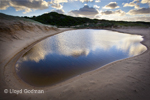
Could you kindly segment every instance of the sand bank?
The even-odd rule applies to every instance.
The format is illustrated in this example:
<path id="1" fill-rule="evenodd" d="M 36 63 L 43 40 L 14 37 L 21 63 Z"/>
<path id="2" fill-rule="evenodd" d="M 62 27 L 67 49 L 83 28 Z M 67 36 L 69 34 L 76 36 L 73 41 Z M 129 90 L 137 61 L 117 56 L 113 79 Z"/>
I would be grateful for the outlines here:
<path id="1" fill-rule="evenodd" d="M 5 99 L 15 98 L 13 99 L 16 100 L 33 100 L 37 99 L 42 100 L 42 99 L 47 100 L 149 100 L 150 98 L 150 94 L 149 96 L 150 90 L 150 29 L 144 28 L 128 28 L 124 29 L 108 29 L 110 30 L 122 32 L 132 34 L 139 34 L 143 36 L 145 41 L 141 42 L 146 46 L 148 50 L 142 54 L 139 55 L 134 57 L 121 60 L 108 64 L 96 70 L 85 73 L 84 73 L 64 82 L 52 87 L 40 87 L 42 88 L 30 86 L 22 82 L 22 81 L 15 77 L 15 73 L 13 73 L 13 67 L 9 67 L 17 60 L 20 55 L 14 57 L 17 57 L 12 59 L 11 59 L 15 54 L 34 42 L 46 36 L 58 33 L 59 31 L 53 31 L 55 32 L 48 31 L 48 34 L 44 35 L 39 34 L 35 39 L 31 37 L 33 37 L 37 35 L 33 35 L 28 38 L 26 38 L 22 40 L 15 40 L 11 43 L 11 42 L 7 42 L 5 45 L 7 44 L 7 48 L 3 48 L 2 52 L 6 52 L 8 56 L 4 57 L 6 59 L 1 59 L 2 63 L 0 64 L 6 63 L 10 58 L 11 60 L 6 67 L 1 67 L 0 69 L 2 73 L 3 71 L 3 75 L 1 72 L 1 79 L 5 82 L 1 82 L 1 90 L 0 94 L 2 95 L 0 98 Z M 23 89 L 27 89 L 44 90 L 44 93 L 40 94 L 34 93 L 23 93 L 16 95 L 18 94 L 4 94 L 3 92 L 5 88 L 8 89 L 14 89 L 18 90 Z M 24 49 L 28 50 L 28 47 Z M 9 43 L 10 43 L 12 44 L 10 46 Z"/>
<path id="2" fill-rule="evenodd" d="M 15 95 L 16 94 L 13 94 L 9 96 L 5 94 L 4 93 L 4 89 L 8 89 L 9 88 L 8 81 L 13 82 L 11 80 L 11 76 L 10 79 L 8 80 L 7 81 L 7 76 L 5 72 L 6 65 L 20 52 L 24 50 L 28 50 L 26 48 L 31 46 L 40 41 L 48 37 L 59 33 L 65 31 L 70 30 L 72 29 L 66 28 L 57 28 L 52 26 L 46 25 L 44 25 L 40 23 L 29 20 L 25 20 L 21 18 L 19 19 L 15 17 L 14 18 L 12 17 L 1 15 L 0 16 L 1 20 L 0 21 L 0 99 L 4 99 L 11 100 L 9 99 Z M 13 75 L 12 76 L 13 77 L 14 75 L 8 73 L 9 76 Z M 12 68 L 8 68 L 9 70 Z M 13 66 L 12 64 L 11 66 Z"/>

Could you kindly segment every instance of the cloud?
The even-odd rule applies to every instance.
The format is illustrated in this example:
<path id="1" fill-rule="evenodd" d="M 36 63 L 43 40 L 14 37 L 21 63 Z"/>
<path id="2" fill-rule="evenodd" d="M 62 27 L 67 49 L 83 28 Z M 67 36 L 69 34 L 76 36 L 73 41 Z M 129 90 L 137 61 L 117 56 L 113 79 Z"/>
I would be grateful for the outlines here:
<path id="1" fill-rule="evenodd" d="M 66 3 L 70 1 L 79 1 L 83 3 L 84 2 L 93 2 L 93 0 L 54 0 L 50 2 L 55 3 Z M 100 0 L 95 0 L 98 1 Z"/>
<path id="2" fill-rule="evenodd" d="M 150 16 L 146 17 L 147 16 L 141 16 L 143 17 L 139 16 L 141 17 L 133 16 L 131 17 L 127 17 L 122 19 L 122 20 L 131 21 L 141 21 L 150 22 Z"/>
<path id="3" fill-rule="evenodd" d="M 100 7 L 101 6 L 94 5 L 94 8 L 99 9 Z"/>
<path id="4" fill-rule="evenodd" d="M 150 5 L 150 0 L 143 0 L 140 2 L 144 4 L 147 3 Z"/>
<path id="5" fill-rule="evenodd" d="M 79 1 L 83 3 L 84 2 L 92 2 L 94 0 L 80 0 Z M 74 1 L 78 1 L 78 0 L 74 0 Z"/>
<path id="6" fill-rule="evenodd" d="M 95 0 L 96 3 L 97 1 L 97 3 L 102 1 L 99 0 Z"/>
<path id="7" fill-rule="evenodd" d="M 58 9 L 62 9 L 63 7 L 61 3 L 66 3 L 70 1 L 79 1 L 83 3 L 84 2 L 93 2 L 93 0 L 48 0 L 50 1 L 42 0 L 2 0 L 0 4 L 0 10 L 5 10 L 9 7 L 14 7 L 16 10 L 17 11 L 25 10 L 24 11 L 23 13 L 27 13 L 32 11 L 33 10 L 41 10 L 46 9 L 50 6 L 53 8 Z M 96 0 L 95 2 L 100 2 L 100 0 Z"/>
<path id="8" fill-rule="evenodd" d="M 140 0 L 134 0 L 134 2 L 140 3 Z"/>
<path id="9" fill-rule="evenodd" d="M 54 3 L 50 5 L 52 6 L 50 7 L 58 9 L 62 9 L 64 7 L 60 4 L 58 3 Z"/>
<path id="10" fill-rule="evenodd" d="M 102 31 L 96 30 L 75 30 L 73 31 L 68 31 L 64 33 L 57 35 L 53 36 L 53 38 L 49 38 L 44 40 L 37 44 L 32 48 L 24 55 L 22 60 L 25 61 L 31 60 L 32 61 L 38 62 L 41 60 L 45 59 L 45 58 L 48 54 L 52 54 L 54 53 L 58 55 L 68 56 L 72 56 L 76 57 L 81 56 L 86 56 L 92 51 L 99 49 L 103 50 L 102 49 L 106 51 L 110 49 L 115 47 L 117 49 L 129 53 L 129 55 L 136 55 L 146 50 L 146 47 L 140 44 L 137 44 L 137 42 L 143 41 L 142 36 L 134 35 L 132 36 L 128 34 L 122 34 L 105 30 L 100 30 Z M 86 34 L 89 33 L 88 35 Z"/>
<path id="11" fill-rule="evenodd" d="M 148 15 L 137 15 L 139 16 L 135 15 L 131 15 L 133 16 L 128 15 L 120 16 L 122 17 L 118 16 L 114 16 L 110 15 L 109 17 L 109 15 L 105 15 L 97 16 L 98 19 L 113 20 L 120 21 L 133 21 L 131 22 L 139 21 L 150 22 L 150 14 Z"/>
<path id="12" fill-rule="evenodd" d="M 6 2 L 4 1 L 2 1 L 2 8 L 0 9 L 6 10 L 4 9 L 8 9 L 6 8 L 10 6 L 15 8 L 16 10 L 17 11 L 24 10 L 26 11 L 22 13 L 27 13 L 32 11 L 32 9 L 35 10 L 40 10 L 47 9 L 48 8 L 50 3 L 45 1 L 46 0 L 10 0 Z"/>
<path id="13" fill-rule="evenodd" d="M 84 5 L 84 7 L 79 9 L 80 10 L 73 10 L 69 12 L 71 16 L 72 15 L 77 17 L 81 16 L 79 17 L 85 17 L 94 18 L 95 15 L 99 14 L 99 11 L 96 9 L 92 7 L 87 6 L 89 5 Z"/>
<path id="14" fill-rule="evenodd" d="M 67 0 L 54 0 L 50 2 L 53 3 L 57 3 L 55 4 L 63 3 L 67 3 L 69 1 Z"/>
<path id="15" fill-rule="evenodd" d="M 0 10 L 6 10 L 10 5 L 9 6 L 9 1 L 5 0 L 7 1 L 0 1 Z"/>
<path id="16" fill-rule="evenodd" d="M 60 14 L 64 14 L 65 13 L 63 9 L 54 10 L 54 9 L 50 12 L 56 12 Z"/>
<path id="17" fill-rule="evenodd" d="M 123 4 L 124 6 L 122 7 L 133 7 L 137 9 L 138 7 L 139 9 L 139 5 L 136 4 L 139 3 L 139 0 L 135 0 L 133 1 L 132 2 Z M 135 3 L 136 2 L 138 3 Z"/>
<path id="18" fill-rule="evenodd" d="M 139 9 L 133 9 L 128 12 L 126 13 L 130 15 L 143 14 L 150 14 L 150 8 L 141 8 Z"/>
<path id="19" fill-rule="evenodd" d="M 102 8 L 107 9 L 112 9 L 119 8 L 119 7 L 116 2 L 110 2 L 110 3 Z"/>
<path id="20" fill-rule="evenodd" d="M 111 15 L 111 14 L 123 16 L 124 14 L 125 16 L 125 12 L 119 9 L 120 10 L 112 11 L 105 11 L 100 13 L 103 15 Z"/>

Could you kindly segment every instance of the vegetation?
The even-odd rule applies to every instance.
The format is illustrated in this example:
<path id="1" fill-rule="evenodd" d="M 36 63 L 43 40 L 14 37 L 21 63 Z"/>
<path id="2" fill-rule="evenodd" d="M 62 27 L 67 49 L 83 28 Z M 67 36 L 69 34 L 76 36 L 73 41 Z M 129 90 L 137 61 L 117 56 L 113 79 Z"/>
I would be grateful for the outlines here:
<path id="1" fill-rule="evenodd" d="M 150 27 L 150 22 L 135 22 L 119 21 L 112 21 L 104 20 L 92 19 L 80 17 L 74 17 L 61 14 L 59 14 L 55 12 L 50 12 L 52 13 L 47 13 L 39 16 L 27 17 L 23 17 L 25 18 L 32 19 L 41 23 L 55 26 L 60 27 L 67 27 L 82 28 L 100 28 L 115 27 L 122 27 L 135 26 L 146 27 Z"/>
<path id="2" fill-rule="evenodd" d="M 27 17 L 26 18 L 22 18 L 17 16 L 5 15 L 7 14 L 0 13 L 0 20 L 6 20 L 10 21 L 11 20 L 22 21 L 35 23 L 42 24 L 37 21 L 32 20 Z"/>
<path id="3" fill-rule="evenodd" d="M 55 12 L 51 12 L 51 13 L 44 14 L 36 17 L 37 16 L 29 17 L 24 17 L 27 18 L 32 19 L 39 22 L 44 23 L 42 24 L 54 25 L 59 27 L 60 26 L 64 27 L 65 26 L 69 27 L 70 26 L 80 25 L 84 23 L 88 22 L 92 23 L 97 21 L 92 20 L 88 18 L 73 17 L 64 15 L 63 14 L 59 14 Z"/>

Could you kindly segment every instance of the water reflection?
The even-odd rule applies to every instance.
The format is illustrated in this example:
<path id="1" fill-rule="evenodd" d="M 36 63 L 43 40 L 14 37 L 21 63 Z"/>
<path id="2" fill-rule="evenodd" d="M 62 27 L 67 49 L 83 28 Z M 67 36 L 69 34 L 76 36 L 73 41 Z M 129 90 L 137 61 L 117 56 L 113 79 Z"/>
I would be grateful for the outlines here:
<path id="1" fill-rule="evenodd" d="M 106 50 L 108 50 L 113 47 L 114 47 L 119 50 L 121 50 L 125 52 L 128 52 L 129 56 L 134 56 L 139 54 L 146 50 L 146 47 L 140 44 L 139 42 L 143 40 L 142 36 L 136 35 L 122 34 L 114 32 L 103 30 L 77 30 L 75 31 L 70 31 L 56 35 L 41 42 L 36 45 L 27 53 L 23 56 L 24 60 L 33 60 L 37 62 L 44 59 L 45 56 L 51 53 L 56 53 L 60 55 L 71 56 L 78 56 L 83 55 L 87 56 L 90 51 L 93 51 L 98 48 Z"/>
<path id="2" fill-rule="evenodd" d="M 16 65 L 16 69 L 17 73 L 21 79 L 22 79 L 26 82 L 32 85 L 39 86 L 51 85 L 62 81 L 78 74 L 81 73 L 97 68 L 110 62 L 120 59 L 137 55 L 145 51 L 146 47 L 139 43 L 143 40 L 142 36 L 136 35 L 122 34 L 115 32 L 104 30 L 94 30 L 88 29 L 86 30 L 80 30 L 68 31 L 51 37 L 44 40 L 37 44 L 30 50 L 19 59 Z"/>

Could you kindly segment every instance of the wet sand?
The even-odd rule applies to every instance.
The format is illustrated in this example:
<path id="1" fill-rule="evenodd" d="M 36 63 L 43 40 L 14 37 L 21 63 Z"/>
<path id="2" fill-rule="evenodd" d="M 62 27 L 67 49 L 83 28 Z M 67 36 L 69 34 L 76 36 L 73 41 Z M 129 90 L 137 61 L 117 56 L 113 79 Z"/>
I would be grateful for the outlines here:
<path id="1" fill-rule="evenodd" d="M 40 87 L 42 88 L 30 86 L 21 81 L 16 75 L 13 67 L 18 58 L 26 51 L 30 48 L 31 45 L 26 48 L 23 47 L 25 49 L 18 53 L 12 60 L 10 56 L 9 58 L 8 56 L 6 63 L 10 58 L 10 62 L 5 66 L 0 67 L 0 69 L 2 73 L 0 75 L 2 80 L 0 85 L 1 87 L 0 93 L 1 97 L 0 98 L 10 100 L 8 99 L 13 98 L 15 100 L 42 100 L 40 99 L 49 100 L 149 100 L 150 98 L 150 61 L 150 29 L 146 28 L 128 28 L 124 29 L 108 29 L 110 30 L 127 33 L 132 34 L 138 34 L 143 36 L 145 40 L 141 43 L 143 44 L 147 47 L 147 51 L 137 56 L 117 61 L 113 62 L 102 67 L 98 69 L 85 73 L 84 73 L 62 83 L 56 85 L 52 87 Z M 22 90 L 27 89 L 44 90 L 44 93 L 40 94 L 35 93 L 33 94 L 21 93 L 23 94 L 5 94 L 3 93 L 4 89 L 17 89 L 15 90 L 24 89 Z M 21 49 L 15 48 L 13 52 L 9 49 L 11 53 L 15 54 Z M 9 52 L 8 49 L 7 52 Z M 40 39 L 35 39 L 38 40 Z M 14 44 L 15 46 L 15 41 Z M 22 43 L 21 41 L 20 44 Z M 7 63 L 3 64 L 4 65 Z"/>

